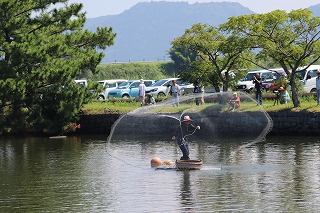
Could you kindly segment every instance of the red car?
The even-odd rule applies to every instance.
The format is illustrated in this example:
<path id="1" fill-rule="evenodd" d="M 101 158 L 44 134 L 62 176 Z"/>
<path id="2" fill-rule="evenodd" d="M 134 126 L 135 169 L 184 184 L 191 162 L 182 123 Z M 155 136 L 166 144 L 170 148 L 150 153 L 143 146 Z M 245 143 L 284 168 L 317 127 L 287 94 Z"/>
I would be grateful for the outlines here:
<path id="1" fill-rule="evenodd" d="M 267 91 L 272 91 L 272 92 L 278 89 L 278 86 L 274 84 L 276 80 L 280 79 L 281 77 L 285 77 L 286 75 L 286 73 L 282 70 L 284 69 L 272 69 L 273 72 L 272 72 L 265 76 L 262 80 L 262 84 L 263 88 Z"/>

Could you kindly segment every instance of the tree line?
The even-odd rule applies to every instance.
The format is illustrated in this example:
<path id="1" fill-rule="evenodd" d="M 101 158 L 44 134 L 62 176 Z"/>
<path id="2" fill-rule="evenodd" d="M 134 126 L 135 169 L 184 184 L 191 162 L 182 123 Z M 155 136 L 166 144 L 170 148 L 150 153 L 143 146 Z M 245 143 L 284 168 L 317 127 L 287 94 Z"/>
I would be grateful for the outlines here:
<path id="1" fill-rule="evenodd" d="M 309 66 L 318 62 L 320 57 L 320 44 L 319 40 L 320 26 L 320 18 L 313 16 L 311 11 L 307 9 L 301 9 L 288 12 L 277 10 L 264 14 L 255 14 L 232 17 L 226 22 L 217 27 L 199 23 L 186 30 L 183 35 L 173 40 L 170 55 L 175 62 L 176 67 L 181 70 L 181 76 L 190 81 L 200 84 L 211 84 L 215 87 L 216 91 L 220 91 L 220 86 L 226 91 L 240 79 L 231 77 L 229 73 L 233 72 L 239 75 L 235 76 L 243 76 L 243 72 L 253 66 L 265 69 L 275 68 L 275 66 L 280 66 L 286 72 L 292 92 L 292 98 L 294 107 L 300 107 L 300 102 L 296 74 L 300 67 L 308 68 Z"/>

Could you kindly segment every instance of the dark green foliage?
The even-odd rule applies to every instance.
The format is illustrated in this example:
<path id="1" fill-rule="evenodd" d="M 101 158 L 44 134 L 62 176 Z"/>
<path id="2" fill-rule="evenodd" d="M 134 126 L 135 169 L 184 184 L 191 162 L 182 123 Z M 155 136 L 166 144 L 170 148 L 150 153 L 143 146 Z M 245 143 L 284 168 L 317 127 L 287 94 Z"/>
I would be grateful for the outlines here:
<path id="1" fill-rule="evenodd" d="M 167 63 L 161 63 L 160 66 L 161 70 L 165 70 L 164 71 L 166 75 L 167 76 L 172 77 L 176 77 L 179 72 L 178 68 L 177 70 L 173 62 L 169 62 Z"/>
<path id="2" fill-rule="evenodd" d="M 90 93 L 84 88 L 75 85 L 74 80 L 79 75 L 88 70 L 96 74 L 96 67 L 101 61 L 103 54 L 96 52 L 96 48 L 104 49 L 108 46 L 113 45 L 115 35 L 110 28 L 98 28 L 95 33 L 82 29 L 86 18 L 81 12 L 82 4 L 66 4 L 62 7 L 62 3 L 67 3 L 67 0 L 47 0 L 41 1 L 31 0 L 27 1 L 11 0 L 1 0 L 0 5 L 0 111 L 1 116 L 0 133 L 48 132 L 53 133 L 61 133 L 67 124 L 75 121 L 82 105 L 89 100 Z M 60 7 L 54 7 L 60 2 Z"/>
<path id="3" fill-rule="evenodd" d="M 185 68 L 181 73 L 184 79 L 190 82 L 202 85 L 212 84 L 216 91 L 220 91 L 220 87 L 222 86 L 223 91 L 226 91 L 238 81 L 232 75 L 239 73 L 241 74 L 241 70 L 248 68 L 249 64 L 247 60 L 252 59 L 253 53 L 250 52 L 251 49 L 250 44 L 246 38 L 240 38 L 236 36 L 232 36 L 226 37 L 224 31 L 218 28 L 205 24 L 194 24 L 191 28 L 187 29 L 183 35 L 172 41 L 171 55 L 176 56 L 173 58 L 175 65 Z"/>
<path id="4" fill-rule="evenodd" d="M 99 72 L 91 78 L 97 81 L 107 79 L 123 79 L 134 80 L 143 78 L 144 79 L 153 79 L 157 80 L 165 78 L 172 76 L 175 72 L 172 63 L 166 62 L 156 62 L 152 63 L 129 63 L 109 64 L 99 65 L 98 68 Z"/>
<path id="5" fill-rule="evenodd" d="M 172 46 L 170 49 L 169 53 L 170 57 L 174 62 L 174 66 L 175 66 L 177 70 L 182 71 L 188 70 L 192 62 L 196 61 L 197 56 L 197 52 L 193 50 L 181 45 L 182 46 Z"/>
<path id="6" fill-rule="evenodd" d="M 306 9 L 299 9 L 288 12 L 277 10 L 265 14 L 253 15 L 248 15 L 230 18 L 229 21 L 222 25 L 227 32 L 233 35 L 248 39 L 254 46 L 260 50 L 257 56 L 259 59 L 266 58 L 270 58 L 275 64 L 279 64 L 288 75 L 292 93 L 292 102 L 295 108 L 300 106 L 298 85 L 296 79 L 296 73 L 299 67 L 312 65 L 317 63 L 320 59 L 319 53 L 320 47 L 319 33 L 320 31 L 320 18 L 314 16 L 310 10 Z"/>
<path id="7" fill-rule="evenodd" d="M 220 81 L 219 83 L 218 77 L 213 70 L 211 64 L 198 61 L 193 61 L 190 65 L 186 70 L 181 72 L 180 75 L 182 78 L 189 82 L 192 82 L 200 86 L 209 86 L 214 85 L 215 87 L 219 87 L 220 85 Z"/>

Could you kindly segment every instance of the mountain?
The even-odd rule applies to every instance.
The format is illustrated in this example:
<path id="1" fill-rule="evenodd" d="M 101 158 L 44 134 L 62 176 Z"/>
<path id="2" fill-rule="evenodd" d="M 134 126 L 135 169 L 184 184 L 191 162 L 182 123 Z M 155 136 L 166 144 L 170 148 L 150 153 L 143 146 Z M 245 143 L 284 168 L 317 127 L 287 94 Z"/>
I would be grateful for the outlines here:
<path id="1" fill-rule="evenodd" d="M 312 11 L 315 16 L 320 16 L 320 4 L 315 5 L 308 8 L 309 9 Z"/>
<path id="2" fill-rule="evenodd" d="M 147 2 L 139 3 L 129 9 L 118 15 L 111 15 L 87 19 L 84 27 L 94 32 L 97 27 L 112 27 L 113 32 L 117 33 L 115 40 L 115 45 L 110 47 L 103 51 L 106 55 L 102 62 L 103 63 L 113 62 L 156 61 L 170 60 L 167 53 L 171 46 L 171 41 L 183 34 L 185 30 L 189 28 L 194 24 L 198 23 L 209 24 L 213 26 L 217 26 L 227 21 L 229 17 L 247 14 L 254 14 L 252 11 L 238 3 L 230 2 L 221 2 L 199 3 L 190 4 L 187 2 L 169 2 L 162 1 L 158 2 Z"/>

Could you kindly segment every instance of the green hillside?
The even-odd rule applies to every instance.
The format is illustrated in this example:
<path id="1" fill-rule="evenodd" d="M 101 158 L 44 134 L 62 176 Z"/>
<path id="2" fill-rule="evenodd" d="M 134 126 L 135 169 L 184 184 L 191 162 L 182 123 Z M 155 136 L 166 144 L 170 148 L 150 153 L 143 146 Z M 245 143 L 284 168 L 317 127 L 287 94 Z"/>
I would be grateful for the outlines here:
<path id="1" fill-rule="evenodd" d="M 98 66 L 99 74 L 91 76 L 85 76 L 85 77 L 95 81 L 107 79 L 129 79 L 127 80 L 136 79 L 154 79 L 156 80 L 164 78 L 171 77 L 175 76 L 176 71 L 175 71 L 172 62 L 140 62 L 138 63 L 120 63 L 102 64 Z"/>

